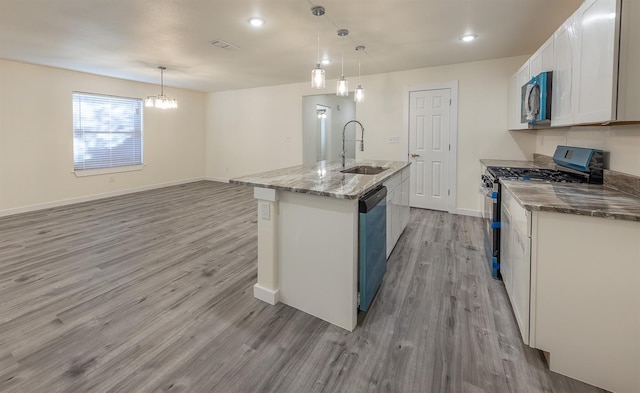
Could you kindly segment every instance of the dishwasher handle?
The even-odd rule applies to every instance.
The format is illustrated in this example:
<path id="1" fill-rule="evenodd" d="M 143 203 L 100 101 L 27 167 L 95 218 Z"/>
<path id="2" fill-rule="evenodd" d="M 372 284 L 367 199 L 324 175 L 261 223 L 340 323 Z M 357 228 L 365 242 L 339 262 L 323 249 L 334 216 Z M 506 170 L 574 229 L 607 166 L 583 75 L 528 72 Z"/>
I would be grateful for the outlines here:
<path id="1" fill-rule="evenodd" d="M 362 196 L 359 201 L 359 213 L 366 213 L 370 211 L 378 205 L 382 201 L 386 200 L 387 192 L 387 188 L 384 186 L 380 186 Z"/>

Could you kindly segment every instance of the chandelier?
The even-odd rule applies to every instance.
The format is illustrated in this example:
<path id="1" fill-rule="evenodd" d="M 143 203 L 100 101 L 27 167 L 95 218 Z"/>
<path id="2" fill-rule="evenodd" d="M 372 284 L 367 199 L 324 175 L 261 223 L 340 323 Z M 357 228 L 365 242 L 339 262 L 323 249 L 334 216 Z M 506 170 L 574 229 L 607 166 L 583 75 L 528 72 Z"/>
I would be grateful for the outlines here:
<path id="1" fill-rule="evenodd" d="M 159 95 L 153 96 L 148 96 L 145 102 L 145 107 L 153 107 L 163 109 L 172 109 L 177 108 L 177 100 L 172 98 L 171 99 L 167 98 L 164 94 L 164 84 L 163 77 L 164 71 L 167 67 L 161 66 L 157 67 L 161 70 L 161 91 Z"/>

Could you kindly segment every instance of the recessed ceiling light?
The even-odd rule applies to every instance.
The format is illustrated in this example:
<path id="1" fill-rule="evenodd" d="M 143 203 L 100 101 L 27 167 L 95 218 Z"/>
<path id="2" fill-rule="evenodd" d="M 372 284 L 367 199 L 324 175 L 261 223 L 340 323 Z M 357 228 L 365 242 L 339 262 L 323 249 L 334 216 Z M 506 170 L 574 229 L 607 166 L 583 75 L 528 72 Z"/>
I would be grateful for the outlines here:
<path id="1" fill-rule="evenodd" d="M 468 34 L 461 37 L 459 38 L 464 42 L 470 42 L 476 39 L 477 37 L 477 35 L 473 34 Z"/>
<path id="2" fill-rule="evenodd" d="M 264 25 L 265 21 L 263 18 L 257 17 L 251 17 L 253 18 L 249 18 L 248 21 L 252 26 L 259 27 L 263 25 Z"/>
<path id="3" fill-rule="evenodd" d="M 321 61 L 322 66 L 323 65 L 327 65 L 331 64 L 331 60 L 327 58 L 323 59 Z"/>

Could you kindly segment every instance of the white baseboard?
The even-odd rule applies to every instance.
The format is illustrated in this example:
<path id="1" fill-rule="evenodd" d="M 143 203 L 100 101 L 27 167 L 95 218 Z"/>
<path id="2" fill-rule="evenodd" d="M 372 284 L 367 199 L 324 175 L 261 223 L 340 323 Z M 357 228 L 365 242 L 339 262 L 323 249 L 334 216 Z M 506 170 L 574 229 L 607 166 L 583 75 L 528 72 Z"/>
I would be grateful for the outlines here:
<path id="1" fill-rule="evenodd" d="M 227 178 L 209 177 L 205 177 L 205 180 L 209 181 L 213 181 L 225 183 L 229 183 L 229 179 Z"/>
<path id="2" fill-rule="evenodd" d="M 470 216 L 477 217 L 482 217 L 482 212 L 474 210 L 468 209 L 457 209 L 452 213 L 454 214 Z"/>
<path id="3" fill-rule="evenodd" d="M 202 178 L 194 178 L 185 180 L 181 180 L 127 189 L 104 193 L 56 201 L 2 210 L 0 210 L 0 217 L 1 217 L 30 212 L 79 203 L 92 201 L 112 197 L 133 193 L 184 184 L 205 180 L 208 179 Z"/>
<path id="4" fill-rule="evenodd" d="M 273 290 L 263 287 L 256 283 L 254 286 L 254 297 L 267 303 L 273 305 L 277 304 L 279 301 L 279 290 Z"/>

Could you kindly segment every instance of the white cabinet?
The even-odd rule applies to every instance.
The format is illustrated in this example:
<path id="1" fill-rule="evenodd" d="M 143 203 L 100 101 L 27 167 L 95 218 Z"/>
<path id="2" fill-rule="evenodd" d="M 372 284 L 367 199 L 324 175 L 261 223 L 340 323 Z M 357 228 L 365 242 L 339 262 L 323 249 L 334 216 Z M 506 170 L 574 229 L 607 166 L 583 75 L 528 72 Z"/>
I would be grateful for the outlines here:
<path id="1" fill-rule="evenodd" d="M 410 185 L 409 180 L 410 175 L 409 167 L 408 166 L 383 183 L 387 189 L 387 199 L 386 197 L 387 207 L 386 220 L 387 234 L 386 239 L 387 247 L 387 258 L 388 258 L 408 223 L 409 217 L 409 189 Z"/>
<path id="2" fill-rule="evenodd" d="M 577 50 L 576 23 L 576 16 L 572 16 L 553 34 L 554 47 L 555 47 L 553 72 L 552 97 L 551 126 L 567 126 L 573 124 L 572 97 L 573 61 L 575 56 L 574 54 Z"/>
<path id="3" fill-rule="evenodd" d="M 576 34 L 578 45 L 575 55 L 575 71 L 573 77 L 575 96 L 573 111 L 575 124 L 593 123 L 616 120 L 617 66 L 617 20 L 616 0 L 587 0 L 578 10 L 575 15 L 578 22 L 576 26 Z"/>
<path id="4" fill-rule="evenodd" d="M 578 10 L 564 22 L 549 40 L 528 60 L 529 76 L 536 75 L 544 71 L 553 71 L 551 127 L 591 124 L 604 124 L 612 122 L 640 122 L 640 46 L 637 41 L 640 36 L 640 2 L 624 0 L 585 0 Z M 522 85 L 523 67 L 509 81 L 509 129 L 527 128 L 516 120 L 516 107 L 521 101 L 516 89 Z"/>
<path id="5" fill-rule="evenodd" d="M 640 301 L 640 222 L 542 211 L 534 211 L 532 215 L 531 320 L 530 346 L 549 352 L 549 366 L 551 370 L 608 390 L 621 393 L 640 393 Z"/>
<path id="6" fill-rule="evenodd" d="M 501 219 L 501 272 L 506 290 L 524 343 L 529 344 L 530 309 L 531 257 L 531 213 L 519 205 L 508 190 L 503 187 L 502 192 Z"/>
<path id="7" fill-rule="evenodd" d="M 530 76 L 536 76 L 542 72 L 553 71 L 554 67 L 554 40 L 552 36 L 532 55 L 529 61 Z"/>
<path id="8" fill-rule="evenodd" d="M 402 170 L 401 196 L 400 219 L 400 235 L 408 224 L 410 216 L 410 204 L 409 200 L 410 196 L 410 171 L 409 167 Z"/>
<path id="9" fill-rule="evenodd" d="M 514 130 L 528 128 L 528 122 L 521 122 L 522 107 L 521 106 L 521 92 L 522 86 L 530 80 L 529 60 L 526 63 L 522 65 L 516 73 L 512 77 L 509 82 L 509 87 L 508 98 L 509 102 L 508 121 L 508 128 Z"/>

